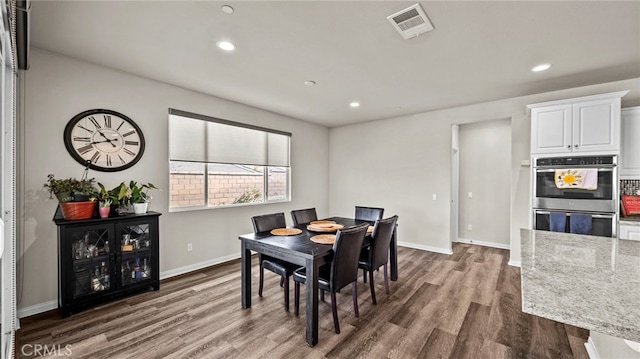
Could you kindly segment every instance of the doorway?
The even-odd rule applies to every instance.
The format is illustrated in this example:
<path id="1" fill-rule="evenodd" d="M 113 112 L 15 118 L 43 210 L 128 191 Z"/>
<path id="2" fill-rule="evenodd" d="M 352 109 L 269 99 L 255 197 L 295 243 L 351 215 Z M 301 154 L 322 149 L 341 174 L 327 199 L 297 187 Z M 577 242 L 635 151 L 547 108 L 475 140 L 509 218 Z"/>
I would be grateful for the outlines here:
<path id="1" fill-rule="evenodd" d="M 458 241 L 459 236 L 458 232 L 459 224 L 459 129 L 458 125 L 452 125 L 451 146 L 451 211 L 450 218 L 451 218 L 449 250 L 451 252 L 453 243 Z"/>

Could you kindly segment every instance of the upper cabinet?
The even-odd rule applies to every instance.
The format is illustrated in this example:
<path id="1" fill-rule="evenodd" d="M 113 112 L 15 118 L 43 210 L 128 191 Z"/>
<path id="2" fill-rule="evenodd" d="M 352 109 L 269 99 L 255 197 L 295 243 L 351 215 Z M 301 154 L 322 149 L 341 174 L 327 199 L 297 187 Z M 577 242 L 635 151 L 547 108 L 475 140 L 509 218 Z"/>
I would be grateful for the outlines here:
<path id="1" fill-rule="evenodd" d="M 531 112 L 531 154 L 549 154 L 588 153 L 599 154 L 620 152 L 620 113 L 621 99 L 628 91 L 549 102 L 529 105 Z"/>
<path id="2" fill-rule="evenodd" d="M 620 169 L 619 171 L 621 179 L 640 179 L 640 107 L 622 108 L 622 141 L 620 159 Z"/>

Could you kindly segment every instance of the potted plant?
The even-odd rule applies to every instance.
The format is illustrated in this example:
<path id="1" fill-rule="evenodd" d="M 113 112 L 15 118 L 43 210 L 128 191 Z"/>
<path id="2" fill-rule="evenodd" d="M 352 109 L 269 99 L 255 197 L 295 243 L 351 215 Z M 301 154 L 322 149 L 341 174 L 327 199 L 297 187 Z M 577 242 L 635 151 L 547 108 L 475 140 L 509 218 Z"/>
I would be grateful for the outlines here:
<path id="1" fill-rule="evenodd" d="M 96 202 L 93 196 L 96 192 L 94 187 L 95 179 L 88 179 L 84 178 L 80 180 L 74 178 L 60 179 L 56 179 L 52 173 L 47 176 L 47 182 L 43 185 L 49 192 L 51 196 L 55 195 L 58 200 L 63 217 L 68 220 L 92 218 Z"/>
<path id="2" fill-rule="evenodd" d="M 147 213 L 148 204 L 152 198 L 147 192 L 150 189 L 156 189 L 158 188 L 151 183 L 143 183 L 139 184 L 135 181 L 130 181 L 129 185 L 127 188 L 125 197 L 127 202 L 133 206 L 134 213 L 138 214 Z"/>
<path id="3" fill-rule="evenodd" d="M 109 216 L 111 208 L 112 200 L 108 199 L 103 200 L 99 201 L 98 208 L 99 213 L 101 218 L 106 218 Z"/>

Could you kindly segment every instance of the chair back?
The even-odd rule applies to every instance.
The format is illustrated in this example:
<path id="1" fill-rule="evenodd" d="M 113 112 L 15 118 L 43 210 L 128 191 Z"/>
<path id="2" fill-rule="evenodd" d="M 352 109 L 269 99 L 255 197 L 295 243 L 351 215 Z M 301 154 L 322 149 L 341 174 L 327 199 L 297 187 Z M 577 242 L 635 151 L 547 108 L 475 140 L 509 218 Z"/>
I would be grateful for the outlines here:
<path id="1" fill-rule="evenodd" d="M 383 218 L 384 208 L 368 207 L 355 206 L 355 214 L 354 218 L 357 220 L 375 221 Z"/>
<path id="2" fill-rule="evenodd" d="M 336 239 L 333 245 L 334 255 L 331 265 L 330 280 L 330 286 L 334 292 L 357 280 L 358 270 L 358 262 L 360 253 L 368 226 L 365 222 L 364 224 L 337 231 Z"/>
<path id="3" fill-rule="evenodd" d="M 392 217 L 376 221 L 371 237 L 371 248 L 369 252 L 370 258 L 368 259 L 371 264 L 371 269 L 376 269 L 387 263 L 391 240 L 397 223 L 398 215 Z"/>
<path id="4" fill-rule="evenodd" d="M 285 216 L 283 212 L 279 213 L 269 214 L 257 216 L 252 217 L 252 221 L 255 233 L 270 231 L 276 228 L 286 228 L 286 223 Z"/>
<path id="5" fill-rule="evenodd" d="M 310 208 L 308 209 L 295 210 L 291 211 L 292 220 L 294 225 L 309 223 L 309 222 L 317 220 L 316 208 Z"/>

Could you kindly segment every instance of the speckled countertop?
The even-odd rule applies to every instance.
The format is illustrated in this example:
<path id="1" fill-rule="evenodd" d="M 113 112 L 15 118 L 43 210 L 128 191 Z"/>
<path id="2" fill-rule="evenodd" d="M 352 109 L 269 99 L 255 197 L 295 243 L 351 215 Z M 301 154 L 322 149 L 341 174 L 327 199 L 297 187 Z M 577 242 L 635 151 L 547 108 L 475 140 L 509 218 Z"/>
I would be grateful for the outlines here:
<path id="1" fill-rule="evenodd" d="M 640 342 L 640 241 L 620 240 L 613 238 L 521 229 L 521 267 L 523 312 L 632 341 Z"/>

